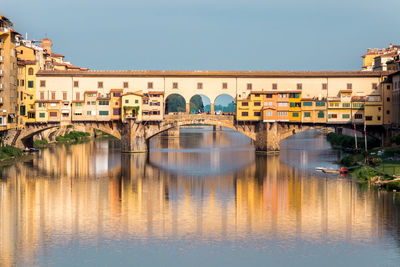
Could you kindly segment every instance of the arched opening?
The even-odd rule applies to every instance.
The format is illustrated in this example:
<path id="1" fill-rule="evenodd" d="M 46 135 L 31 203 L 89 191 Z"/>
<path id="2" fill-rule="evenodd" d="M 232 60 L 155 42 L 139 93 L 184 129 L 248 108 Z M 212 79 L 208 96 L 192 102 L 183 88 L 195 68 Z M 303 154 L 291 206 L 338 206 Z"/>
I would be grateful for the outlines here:
<path id="1" fill-rule="evenodd" d="M 175 114 L 182 113 L 186 112 L 186 102 L 183 96 L 182 96 L 178 94 L 172 94 L 168 96 L 165 101 L 165 114 Z"/>
<path id="2" fill-rule="evenodd" d="M 211 109 L 211 103 L 210 99 L 206 96 L 204 95 L 199 94 L 192 96 L 192 98 L 190 100 L 190 114 L 195 114 L 210 113 Z"/>
<path id="3" fill-rule="evenodd" d="M 236 112 L 236 104 L 235 99 L 231 96 L 226 94 L 222 94 L 217 97 L 214 102 L 214 110 L 215 114 L 220 115 L 234 115 Z"/>

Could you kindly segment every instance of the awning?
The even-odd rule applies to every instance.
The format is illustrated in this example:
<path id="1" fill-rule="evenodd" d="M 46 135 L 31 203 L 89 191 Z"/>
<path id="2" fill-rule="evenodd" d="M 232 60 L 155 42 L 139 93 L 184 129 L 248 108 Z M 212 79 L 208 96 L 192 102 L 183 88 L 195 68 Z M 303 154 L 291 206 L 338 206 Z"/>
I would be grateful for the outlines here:
<path id="1" fill-rule="evenodd" d="M 15 117 L 15 115 L 13 114 L 8 114 L 8 116 L 12 119 L 16 118 Z"/>
<path id="2" fill-rule="evenodd" d="M 62 113 L 65 114 L 69 114 L 69 110 L 62 110 Z"/>
<path id="3" fill-rule="evenodd" d="M 82 110 L 75 110 L 75 114 L 80 113 L 78 114 L 82 114 Z"/>

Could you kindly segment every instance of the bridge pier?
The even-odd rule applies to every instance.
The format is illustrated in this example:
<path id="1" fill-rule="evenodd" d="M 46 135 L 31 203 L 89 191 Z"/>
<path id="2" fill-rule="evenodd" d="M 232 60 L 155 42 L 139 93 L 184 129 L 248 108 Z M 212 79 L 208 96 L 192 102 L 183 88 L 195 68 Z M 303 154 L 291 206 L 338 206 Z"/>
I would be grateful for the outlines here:
<path id="1" fill-rule="evenodd" d="M 146 139 L 145 134 L 144 126 L 140 123 L 136 123 L 136 121 L 134 120 L 128 120 L 124 128 L 123 133 L 121 136 L 121 151 L 127 153 L 144 153 L 148 151 L 148 143 Z"/>
<path id="2" fill-rule="evenodd" d="M 254 143 L 256 150 L 256 152 L 263 153 L 279 153 L 280 149 L 280 133 L 278 125 L 279 124 L 275 122 L 271 123 L 264 123 L 262 122 L 257 126 L 255 142 Z"/>
<path id="3" fill-rule="evenodd" d="M 221 131 L 221 126 L 219 125 L 214 125 L 213 127 L 213 131 Z"/>

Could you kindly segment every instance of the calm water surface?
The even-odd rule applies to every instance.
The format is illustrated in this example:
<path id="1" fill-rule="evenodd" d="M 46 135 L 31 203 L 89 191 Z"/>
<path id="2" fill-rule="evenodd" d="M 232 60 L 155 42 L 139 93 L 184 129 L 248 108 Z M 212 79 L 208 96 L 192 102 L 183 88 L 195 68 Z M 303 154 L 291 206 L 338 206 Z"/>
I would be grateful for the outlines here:
<path id="1" fill-rule="evenodd" d="M 280 156 L 256 156 L 248 138 L 232 131 L 213 132 L 210 128 L 182 129 L 180 138 L 153 137 L 149 154 L 121 155 L 118 141 L 99 140 L 88 143 L 68 146 L 58 145 L 42 151 L 30 161 L 0 169 L 0 262 L 2 266 L 206 266 L 251 266 L 256 265 L 285 266 L 398 266 L 400 261 L 400 197 L 396 194 L 377 191 L 344 178 L 321 175 L 313 171 L 316 166 L 333 166 L 338 154 L 329 147 L 323 135 L 316 132 L 303 133 L 283 141 Z"/>

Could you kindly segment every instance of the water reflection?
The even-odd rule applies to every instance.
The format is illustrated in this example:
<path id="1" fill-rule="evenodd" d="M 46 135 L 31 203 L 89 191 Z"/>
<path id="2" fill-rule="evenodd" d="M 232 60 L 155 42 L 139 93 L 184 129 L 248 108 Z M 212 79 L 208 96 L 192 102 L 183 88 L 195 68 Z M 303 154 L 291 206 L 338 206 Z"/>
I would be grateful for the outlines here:
<path id="1" fill-rule="evenodd" d="M 17 164 L 2 171 L 0 183 L 0 258 L 2 265 L 96 265 L 146 263 L 157 265 L 211 265 L 215 263 L 237 265 L 260 263 L 319 265 L 322 259 L 329 259 L 332 266 L 346 263 L 356 265 L 364 263 L 368 265 L 392 264 L 399 259 L 399 198 L 394 195 L 361 187 L 347 179 L 328 178 L 310 174 L 294 166 L 296 161 L 301 163 L 302 158 L 294 156 L 296 148 L 290 154 L 290 164 L 283 163 L 284 158 L 276 157 L 254 156 L 254 151 L 241 149 L 251 144 L 238 143 L 240 153 L 225 153 L 226 146 L 212 152 L 220 154 L 214 157 L 208 152 L 189 152 L 185 150 L 198 147 L 208 138 L 207 146 L 212 150 L 216 145 L 213 132 L 204 132 L 194 140 L 166 140 L 160 137 L 152 141 L 153 151 L 148 158 L 145 154 L 120 154 L 114 141 L 101 141 L 71 146 L 57 146 L 44 151 L 30 162 Z M 307 158 L 333 152 L 315 149 Z M 192 176 L 186 172 L 187 164 L 196 170 Z M 226 164 L 244 166 L 236 170 L 221 165 Z M 200 169 L 216 167 L 217 171 L 206 171 L 199 175 Z M 166 146 L 176 149 L 171 152 L 163 150 Z M 171 163 L 178 171 L 170 171 Z M 303 135 L 306 143 L 310 136 Z M 298 150 L 300 155 L 308 150 Z M 213 161 L 219 162 L 213 167 Z"/>

